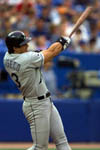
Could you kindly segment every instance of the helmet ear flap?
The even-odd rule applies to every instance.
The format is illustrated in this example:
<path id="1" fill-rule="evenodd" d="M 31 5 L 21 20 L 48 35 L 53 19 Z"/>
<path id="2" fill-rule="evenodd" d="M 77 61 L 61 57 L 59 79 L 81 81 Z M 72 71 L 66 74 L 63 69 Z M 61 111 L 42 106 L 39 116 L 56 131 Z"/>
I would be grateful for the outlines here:
<path id="1" fill-rule="evenodd" d="M 8 49 L 9 54 L 14 53 L 14 49 L 12 47 Z"/>
<path id="2" fill-rule="evenodd" d="M 5 42 L 8 49 L 8 51 L 10 54 L 15 52 L 14 51 L 12 43 L 11 44 L 8 38 L 9 37 L 6 37 Z"/>

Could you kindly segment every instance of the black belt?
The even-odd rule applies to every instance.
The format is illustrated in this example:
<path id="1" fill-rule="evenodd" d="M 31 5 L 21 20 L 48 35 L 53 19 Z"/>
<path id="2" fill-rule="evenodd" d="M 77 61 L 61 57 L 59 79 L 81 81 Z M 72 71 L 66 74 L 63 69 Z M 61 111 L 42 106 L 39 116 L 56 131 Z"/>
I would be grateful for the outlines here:
<path id="1" fill-rule="evenodd" d="M 50 92 L 47 92 L 46 94 L 38 97 L 38 100 L 41 100 L 47 98 L 51 95 Z"/>
<path id="2" fill-rule="evenodd" d="M 51 95 L 50 92 L 45 93 L 47 94 L 37 97 L 38 100 L 41 100 L 47 98 Z M 23 98 L 25 101 L 25 96 Z"/>

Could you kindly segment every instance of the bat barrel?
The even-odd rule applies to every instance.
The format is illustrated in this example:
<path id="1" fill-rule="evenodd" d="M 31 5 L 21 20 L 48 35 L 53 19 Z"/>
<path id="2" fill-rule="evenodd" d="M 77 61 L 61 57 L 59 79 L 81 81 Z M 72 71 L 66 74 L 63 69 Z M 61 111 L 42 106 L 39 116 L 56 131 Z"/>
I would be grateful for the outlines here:
<path id="1" fill-rule="evenodd" d="M 70 39 L 73 34 L 74 33 L 76 32 L 79 27 L 90 14 L 92 12 L 93 8 L 92 6 L 88 6 L 86 9 L 79 18 L 73 27 L 73 28 L 70 34 L 69 35 Z"/>

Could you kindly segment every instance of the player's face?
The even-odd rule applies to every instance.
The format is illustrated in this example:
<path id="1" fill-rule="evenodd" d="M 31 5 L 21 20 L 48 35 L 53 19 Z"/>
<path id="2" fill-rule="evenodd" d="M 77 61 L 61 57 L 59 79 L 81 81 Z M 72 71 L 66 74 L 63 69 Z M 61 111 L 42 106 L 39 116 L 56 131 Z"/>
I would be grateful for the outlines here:
<path id="1" fill-rule="evenodd" d="M 28 44 L 26 44 L 18 48 L 14 48 L 14 53 L 21 54 L 19 53 L 24 53 L 28 51 Z"/>
<path id="2" fill-rule="evenodd" d="M 29 51 L 28 50 L 28 44 L 26 44 L 20 47 L 22 53 Z"/>

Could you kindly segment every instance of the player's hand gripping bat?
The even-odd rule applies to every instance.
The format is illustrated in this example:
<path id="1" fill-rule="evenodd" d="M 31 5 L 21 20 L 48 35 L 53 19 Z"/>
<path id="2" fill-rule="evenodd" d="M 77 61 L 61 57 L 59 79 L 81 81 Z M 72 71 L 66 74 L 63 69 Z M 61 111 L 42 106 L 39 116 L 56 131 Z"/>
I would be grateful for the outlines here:
<path id="1" fill-rule="evenodd" d="M 79 27 L 89 15 L 92 11 L 93 9 L 93 7 L 92 6 L 88 6 L 86 9 L 81 15 L 73 27 L 71 33 L 70 32 L 69 37 L 70 39 L 74 32 L 75 33 Z"/>

